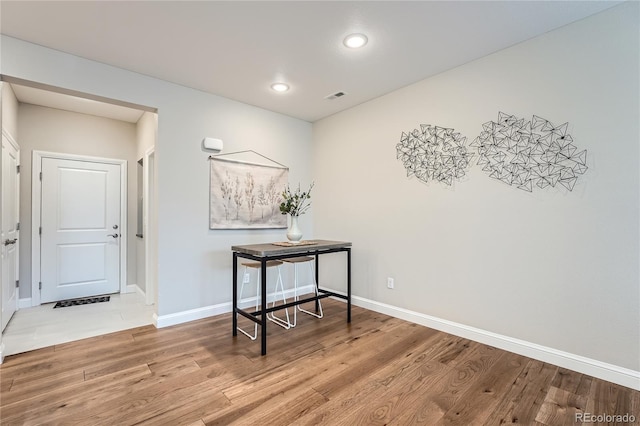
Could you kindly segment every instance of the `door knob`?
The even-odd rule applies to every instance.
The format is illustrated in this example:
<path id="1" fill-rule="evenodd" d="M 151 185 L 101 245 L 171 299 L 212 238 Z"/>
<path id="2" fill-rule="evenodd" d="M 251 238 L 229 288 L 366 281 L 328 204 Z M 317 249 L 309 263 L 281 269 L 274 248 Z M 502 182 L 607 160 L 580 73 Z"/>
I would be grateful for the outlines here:
<path id="1" fill-rule="evenodd" d="M 109 234 L 106 236 L 114 237 L 112 238 L 117 239 L 119 236 L 119 234 Z"/>
<path id="2" fill-rule="evenodd" d="M 118 225 L 116 224 L 117 225 L 113 225 L 113 229 L 116 230 L 118 229 Z"/>
<path id="3" fill-rule="evenodd" d="M 17 242 L 17 237 L 16 239 L 10 240 L 8 239 L 4 241 L 4 245 L 6 246 L 14 244 Z"/>

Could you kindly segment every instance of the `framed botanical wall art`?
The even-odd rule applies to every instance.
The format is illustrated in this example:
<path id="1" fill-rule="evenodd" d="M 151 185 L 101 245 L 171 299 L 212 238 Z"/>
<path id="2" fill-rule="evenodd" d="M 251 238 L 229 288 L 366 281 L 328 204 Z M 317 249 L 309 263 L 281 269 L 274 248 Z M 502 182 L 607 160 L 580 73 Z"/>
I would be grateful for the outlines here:
<path id="1" fill-rule="evenodd" d="M 212 156 L 210 163 L 210 229 L 252 229 L 287 228 L 287 217 L 278 211 L 281 200 L 281 194 L 288 182 L 288 168 L 280 165 L 267 165 Z"/>

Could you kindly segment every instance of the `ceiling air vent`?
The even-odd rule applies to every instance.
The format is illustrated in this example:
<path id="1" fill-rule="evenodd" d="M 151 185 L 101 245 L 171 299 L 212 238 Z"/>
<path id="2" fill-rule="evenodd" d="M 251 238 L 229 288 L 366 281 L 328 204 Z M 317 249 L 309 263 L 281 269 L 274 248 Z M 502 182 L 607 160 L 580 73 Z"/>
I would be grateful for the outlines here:
<path id="1" fill-rule="evenodd" d="M 332 100 L 340 98 L 346 95 L 346 93 L 341 91 L 334 93 L 329 95 L 325 97 L 325 99 Z"/>

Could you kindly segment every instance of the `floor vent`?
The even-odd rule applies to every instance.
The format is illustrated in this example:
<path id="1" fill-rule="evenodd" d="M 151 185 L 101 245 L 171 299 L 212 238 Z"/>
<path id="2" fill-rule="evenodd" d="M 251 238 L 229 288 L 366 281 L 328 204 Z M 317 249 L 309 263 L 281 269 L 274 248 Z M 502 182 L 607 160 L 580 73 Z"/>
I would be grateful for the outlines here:
<path id="1" fill-rule="evenodd" d="M 98 297 L 93 297 L 78 299 L 73 299 L 69 300 L 59 301 L 54 305 L 54 309 L 57 308 L 73 306 L 91 304 L 103 302 L 107 302 L 110 300 L 110 296 L 100 296 Z"/>

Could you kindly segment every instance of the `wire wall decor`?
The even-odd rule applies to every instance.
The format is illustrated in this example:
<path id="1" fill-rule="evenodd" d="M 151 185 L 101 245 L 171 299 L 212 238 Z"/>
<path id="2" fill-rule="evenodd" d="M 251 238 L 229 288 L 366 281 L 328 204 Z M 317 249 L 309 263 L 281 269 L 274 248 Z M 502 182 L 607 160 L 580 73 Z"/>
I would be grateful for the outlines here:
<path id="1" fill-rule="evenodd" d="M 422 124 L 419 129 L 415 129 L 407 133 L 403 132 L 401 138 L 400 143 L 396 145 L 397 159 L 401 159 L 409 177 L 414 176 L 423 182 L 436 181 L 449 185 L 465 176 L 466 169 L 470 166 L 473 154 L 469 153 L 465 145 L 466 138 L 455 132 L 454 129 Z"/>
<path id="2" fill-rule="evenodd" d="M 528 192 L 532 192 L 536 189 L 563 187 L 569 191 L 573 190 L 579 177 L 587 171 L 587 150 L 579 151 L 568 131 L 568 122 L 557 126 L 550 121 L 535 115 L 529 121 L 499 111 L 498 121 L 488 121 L 482 125 L 483 129 L 479 136 L 468 146 L 476 152 L 470 152 L 465 145 L 466 138 L 452 129 L 424 124 L 408 133 L 402 132 L 400 141 L 396 146 L 397 158 L 403 163 L 408 177 L 414 176 L 423 182 L 437 181 L 449 185 L 466 176 L 472 161 L 477 157 L 476 165 L 482 166 L 482 170 L 494 179 Z"/>
<path id="3" fill-rule="evenodd" d="M 483 132 L 469 145 L 477 149 L 479 157 L 477 163 L 490 177 L 529 192 L 536 188 L 555 187 L 558 183 L 571 192 L 575 186 L 578 177 L 586 172 L 586 150 L 578 152 L 571 135 L 567 133 L 568 123 L 557 126 L 545 119 L 534 115 L 532 120 L 528 121 L 500 112 L 497 121 L 490 121 L 483 124 Z"/>

